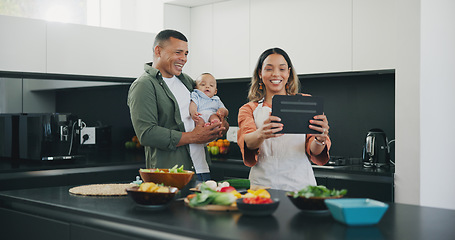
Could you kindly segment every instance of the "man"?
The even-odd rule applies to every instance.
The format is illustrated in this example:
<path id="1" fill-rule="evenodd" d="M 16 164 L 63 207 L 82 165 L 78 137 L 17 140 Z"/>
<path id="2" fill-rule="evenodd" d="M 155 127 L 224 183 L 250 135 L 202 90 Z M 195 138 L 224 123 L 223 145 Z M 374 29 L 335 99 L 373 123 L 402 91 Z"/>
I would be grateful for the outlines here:
<path id="1" fill-rule="evenodd" d="M 181 72 L 187 60 L 188 46 L 186 37 L 180 32 L 173 30 L 163 30 L 155 37 L 153 63 L 144 64 L 145 73 L 135 80 L 130 87 L 127 101 L 130 111 L 132 123 L 140 142 L 145 148 L 146 168 L 170 168 L 176 165 L 184 165 L 185 169 L 194 170 L 201 181 L 210 180 L 209 167 L 210 157 L 204 148 L 204 144 L 221 136 L 228 128 L 227 121 L 219 122 L 204 126 L 200 120 L 196 127 L 189 114 L 190 94 L 194 87 L 194 81 L 187 75 Z"/>

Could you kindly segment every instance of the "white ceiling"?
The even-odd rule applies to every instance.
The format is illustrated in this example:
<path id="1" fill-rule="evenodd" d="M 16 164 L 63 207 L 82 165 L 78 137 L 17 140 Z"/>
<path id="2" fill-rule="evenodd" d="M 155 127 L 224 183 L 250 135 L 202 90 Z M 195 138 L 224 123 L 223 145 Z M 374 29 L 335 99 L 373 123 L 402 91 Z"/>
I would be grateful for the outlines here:
<path id="1" fill-rule="evenodd" d="M 230 0 L 165 0 L 164 2 L 169 4 L 181 6 L 188 7 L 193 7 L 210 4 L 218 2 L 228 1 Z"/>

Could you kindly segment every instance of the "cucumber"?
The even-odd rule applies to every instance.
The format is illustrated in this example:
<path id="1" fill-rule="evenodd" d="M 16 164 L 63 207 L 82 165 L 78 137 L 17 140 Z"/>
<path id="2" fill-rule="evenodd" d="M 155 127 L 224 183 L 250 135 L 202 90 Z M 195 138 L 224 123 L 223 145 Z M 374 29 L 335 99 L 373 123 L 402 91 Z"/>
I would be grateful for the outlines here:
<path id="1" fill-rule="evenodd" d="M 219 182 L 228 182 L 230 185 L 231 186 L 237 189 L 249 189 L 250 187 L 250 180 L 248 179 L 227 179 Z"/>

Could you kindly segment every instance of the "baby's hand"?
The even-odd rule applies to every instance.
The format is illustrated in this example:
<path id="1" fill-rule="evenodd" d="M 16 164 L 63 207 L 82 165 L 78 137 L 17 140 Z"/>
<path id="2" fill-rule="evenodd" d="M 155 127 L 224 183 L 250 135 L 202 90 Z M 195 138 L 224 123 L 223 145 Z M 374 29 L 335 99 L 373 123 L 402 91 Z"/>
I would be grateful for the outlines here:
<path id="1" fill-rule="evenodd" d="M 191 116 L 194 122 L 195 121 L 196 122 L 200 119 L 201 113 L 197 112 L 193 114 L 191 115 L 193 116 Z"/>
<path id="2" fill-rule="evenodd" d="M 226 117 L 227 113 L 225 109 L 221 108 L 217 110 L 216 115 L 217 115 L 221 118 L 219 119 L 224 119 Z"/>

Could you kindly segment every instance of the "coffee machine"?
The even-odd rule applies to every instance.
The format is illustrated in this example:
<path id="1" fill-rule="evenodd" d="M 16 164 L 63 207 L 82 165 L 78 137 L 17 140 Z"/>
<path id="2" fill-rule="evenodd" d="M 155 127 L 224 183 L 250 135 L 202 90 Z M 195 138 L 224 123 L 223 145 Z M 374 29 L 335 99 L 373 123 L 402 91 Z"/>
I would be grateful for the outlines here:
<path id="1" fill-rule="evenodd" d="M 79 145 L 81 120 L 71 113 L 26 113 L 19 116 L 19 159 L 42 160 L 67 160 L 75 158 L 76 156 Z"/>
<path id="2" fill-rule="evenodd" d="M 390 167 L 390 151 L 389 142 L 385 133 L 383 130 L 375 128 L 370 130 L 369 131 L 366 136 L 365 143 L 363 149 L 363 163 L 364 167 L 371 167 L 375 168 L 384 167 Z"/>

